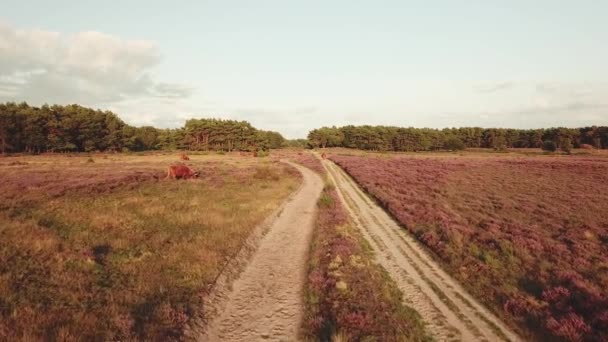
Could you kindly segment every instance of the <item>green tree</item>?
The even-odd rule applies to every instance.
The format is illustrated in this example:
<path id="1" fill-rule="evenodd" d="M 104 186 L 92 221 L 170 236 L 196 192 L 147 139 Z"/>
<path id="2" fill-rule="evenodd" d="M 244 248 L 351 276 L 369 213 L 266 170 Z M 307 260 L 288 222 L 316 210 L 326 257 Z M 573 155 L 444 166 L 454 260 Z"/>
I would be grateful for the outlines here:
<path id="1" fill-rule="evenodd" d="M 323 127 L 319 129 L 314 130 L 309 133 L 308 139 L 314 147 L 326 148 L 327 147 L 336 147 L 341 146 L 344 140 L 344 135 L 342 131 L 334 126 L 335 127 Z"/>
<path id="2" fill-rule="evenodd" d="M 557 146 L 554 141 L 546 140 L 548 141 L 544 141 L 542 145 L 542 150 L 545 151 L 550 152 L 554 152 L 557 150 Z"/>
<path id="3" fill-rule="evenodd" d="M 444 143 L 444 149 L 452 151 L 456 151 L 463 150 L 465 149 L 465 145 L 463 141 L 460 138 L 456 137 L 448 137 Z"/>

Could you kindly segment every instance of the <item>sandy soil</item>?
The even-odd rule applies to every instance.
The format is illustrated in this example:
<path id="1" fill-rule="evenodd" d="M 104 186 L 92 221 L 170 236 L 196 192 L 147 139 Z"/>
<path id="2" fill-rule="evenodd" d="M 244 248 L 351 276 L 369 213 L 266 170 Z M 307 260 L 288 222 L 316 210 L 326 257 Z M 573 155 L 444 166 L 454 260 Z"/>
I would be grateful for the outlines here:
<path id="1" fill-rule="evenodd" d="M 240 275 L 232 284 L 232 289 L 224 292 L 216 306 L 217 315 L 208 323 L 206 331 L 195 339 L 206 341 L 252 341 L 261 340 L 290 341 L 297 340 L 302 318 L 303 294 L 303 286 L 305 282 L 309 246 L 314 225 L 316 204 L 323 187 L 322 178 L 309 169 L 293 163 L 287 162 L 303 174 L 303 185 L 282 208 L 279 214 L 271 223 Z"/>
<path id="2" fill-rule="evenodd" d="M 389 273 L 396 282 L 404 294 L 404 303 L 420 313 L 427 326 L 428 331 L 438 341 L 517 341 L 521 339 L 495 316 L 472 297 L 431 258 L 423 248 L 380 207 L 363 192 L 354 181 L 340 168 L 329 160 L 323 162 L 338 190 L 340 196 L 355 222 L 374 250 L 378 261 Z"/>

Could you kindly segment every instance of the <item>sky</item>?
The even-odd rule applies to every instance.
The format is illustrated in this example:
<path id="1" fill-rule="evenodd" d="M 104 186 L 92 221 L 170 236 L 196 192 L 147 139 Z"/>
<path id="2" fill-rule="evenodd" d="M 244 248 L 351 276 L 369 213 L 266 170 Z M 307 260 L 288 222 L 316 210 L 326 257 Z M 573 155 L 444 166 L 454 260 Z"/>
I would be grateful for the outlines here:
<path id="1" fill-rule="evenodd" d="M 74 103 L 115 112 L 129 124 L 162 127 L 182 127 L 186 119 L 208 117 L 247 120 L 260 129 L 280 131 L 287 138 L 304 138 L 310 129 L 330 125 L 365 124 L 442 128 L 463 126 L 533 128 L 563 126 L 608 125 L 608 1 L 513 0 L 425 1 L 287 0 L 225 1 L 62 1 L 0 0 L 0 101 L 26 101 L 33 105 Z"/>

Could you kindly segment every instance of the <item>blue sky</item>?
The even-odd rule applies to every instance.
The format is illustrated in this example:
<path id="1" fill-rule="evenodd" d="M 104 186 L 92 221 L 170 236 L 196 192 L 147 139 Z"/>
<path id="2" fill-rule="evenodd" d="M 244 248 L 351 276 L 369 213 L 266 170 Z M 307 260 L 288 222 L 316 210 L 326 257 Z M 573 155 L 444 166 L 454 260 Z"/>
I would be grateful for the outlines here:
<path id="1" fill-rule="evenodd" d="M 164 1 L 0 1 L 0 101 L 23 100 L 33 103 L 74 103 L 114 110 L 130 124 L 177 128 L 189 117 L 217 117 L 247 120 L 259 128 L 276 130 L 288 137 L 304 137 L 310 129 L 324 125 L 377 124 L 424 127 L 474 126 L 527 128 L 608 124 L 608 2 L 604 1 L 242 1 L 179 1 L 174 4 Z"/>

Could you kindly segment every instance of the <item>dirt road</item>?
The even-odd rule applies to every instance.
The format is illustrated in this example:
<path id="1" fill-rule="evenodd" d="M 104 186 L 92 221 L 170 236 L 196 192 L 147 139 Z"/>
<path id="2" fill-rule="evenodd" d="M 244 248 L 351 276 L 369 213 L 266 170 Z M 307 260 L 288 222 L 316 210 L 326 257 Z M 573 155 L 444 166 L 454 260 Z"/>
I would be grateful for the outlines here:
<path id="1" fill-rule="evenodd" d="M 420 313 L 427 326 L 428 331 L 438 341 L 516 341 L 521 340 L 497 318 L 467 293 L 458 283 L 439 267 L 423 248 L 380 207 L 366 195 L 344 171 L 331 161 L 325 160 L 323 162 L 338 190 L 340 196 L 356 224 L 374 249 L 377 260 L 389 273 L 396 282 L 404 294 L 404 303 Z"/>
<path id="2" fill-rule="evenodd" d="M 234 281 L 232 289 L 218 305 L 218 315 L 210 321 L 206 333 L 198 339 L 205 341 L 252 341 L 261 340 L 292 341 L 296 340 L 301 321 L 302 311 L 303 286 L 305 282 L 308 253 L 315 216 L 316 204 L 323 186 L 323 181 L 316 173 L 302 166 L 287 162 L 303 174 L 303 185 L 282 209 L 279 215 L 271 224 L 266 235 L 262 238 L 257 249 L 238 279 Z"/>

